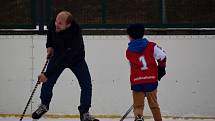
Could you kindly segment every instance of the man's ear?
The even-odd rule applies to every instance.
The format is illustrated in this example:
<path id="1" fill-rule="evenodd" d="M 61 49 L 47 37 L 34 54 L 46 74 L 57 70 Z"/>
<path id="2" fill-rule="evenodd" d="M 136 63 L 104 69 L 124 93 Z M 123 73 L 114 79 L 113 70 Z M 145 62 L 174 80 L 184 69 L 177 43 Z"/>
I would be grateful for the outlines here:
<path id="1" fill-rule="evenodd" d="M 70 23 L 65 26 L 68 28 L 71 26 L 71 23 Z"/>

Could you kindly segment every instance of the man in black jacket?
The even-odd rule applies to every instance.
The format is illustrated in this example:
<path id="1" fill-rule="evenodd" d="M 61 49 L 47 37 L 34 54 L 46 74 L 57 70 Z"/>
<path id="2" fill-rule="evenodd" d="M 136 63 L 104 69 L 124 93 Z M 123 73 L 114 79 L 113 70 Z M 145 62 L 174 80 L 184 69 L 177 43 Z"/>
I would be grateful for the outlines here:
<path id="1" fill-rule="evenodd" d="M 78 108 L 80 113 L 80 117 L 81 121 L 98 121 L 98 119 L 95 119 L 93 116 L 89 115 L 89 108 L 91 107 L 92 89 L 91 79 L 89 71 L 85 59 L 85 53 L 83 40 L 81 30 L 78 24 L 74 20 L 70 12 L 66 11 L 61 11 L 57 16 L 55 20 L 51 22 L 48 30 L 46 47 L 47 49 L 47 58 L 50 58 L 48 66 L 46 72 L 39 75 L 39 81 L 44 83 L 42 85 L 40 98 L 41 100 L 41 104 L 38 108 L 32 115 L 32 119 L 38 119 L 49 110 L 49 105 L 51 101 L 53 88 L 58 78 L 65 68 L 69 68 L 74 73 L 78 80 L 79 84 L 81 88 L 80 102 L 80 106 Z"/>

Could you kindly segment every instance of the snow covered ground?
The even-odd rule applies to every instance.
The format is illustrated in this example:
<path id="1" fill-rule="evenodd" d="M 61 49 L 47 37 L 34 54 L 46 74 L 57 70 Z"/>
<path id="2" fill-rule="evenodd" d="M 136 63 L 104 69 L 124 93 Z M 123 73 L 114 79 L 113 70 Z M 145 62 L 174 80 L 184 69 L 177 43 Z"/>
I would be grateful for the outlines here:
<path id="1" fill-rule="evenodd" d="M 54 118 L 56 119 L 50 118 L 43 118 L 38 121 L 80 121 L 79 119 L 75 118 Z M 178 119 L 164 118 L 163 121 L 215 121 L 215 119 Z M 20 119 L 21 118 L 11 117 L 0 117 L 0 121 L 19 121 Z M 108 118 L 100 118 L 100 121 L 118 121 L 121 119 L 116 118 L 112 119 Z M 32 121 L 32 119 L 30 118 L 23 118 L 23 120 L 21 121 Z M 127 118 L 129 119 L 125 119 L 124 121 L 133 121 L 133 119 L 131 118 Z M 147 119 L 144 121 L 155 121 L 152 119 Z"/>

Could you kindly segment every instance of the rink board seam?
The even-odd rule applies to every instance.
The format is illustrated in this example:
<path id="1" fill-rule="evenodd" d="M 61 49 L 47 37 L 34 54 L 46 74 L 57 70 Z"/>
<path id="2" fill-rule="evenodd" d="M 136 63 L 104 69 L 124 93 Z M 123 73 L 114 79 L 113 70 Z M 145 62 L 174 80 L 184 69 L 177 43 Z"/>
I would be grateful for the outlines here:
<path id="1" fill-rule="evenodd" d="M 215 116 L 163 116 L 161 117 L 165 118 L 180 119 L 215 119 Z M 47 114 L 42 117 L 44 118 L 79 118 L 79 115 L 63 115 L 51 114 Z M 100 118 L 121 118 L 121 116 L 119 115 L 95 115 L 95 117 Z M 0 114 L 0 117 L 21 117 L 21 114 Z M 150 119 L 153 117 L 151 116 L 144 116 L 145 119 Z M 31 117 L 31 114 L 27 114 L 23 117 Z M 128 116 L 128 118 L 133 118 L 129 116 Z"/>

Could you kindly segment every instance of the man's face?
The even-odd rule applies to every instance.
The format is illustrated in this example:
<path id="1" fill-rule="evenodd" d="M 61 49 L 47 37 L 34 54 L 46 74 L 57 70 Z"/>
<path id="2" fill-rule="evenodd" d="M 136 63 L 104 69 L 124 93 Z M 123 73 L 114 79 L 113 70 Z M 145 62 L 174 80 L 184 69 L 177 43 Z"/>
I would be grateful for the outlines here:
<path id="1" fill-rule="evenodd" d="M 58 15 L 56 18 L 55 22 L 56 32 L 59 32 L 65 30 L 68 26 L 66 22 L 66 17 L 62 15 Z"/>

